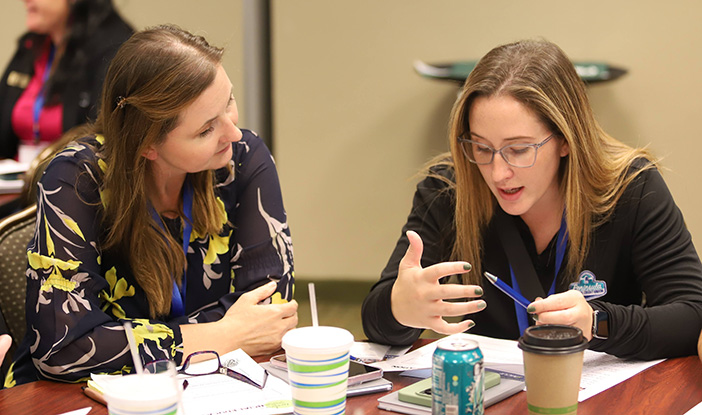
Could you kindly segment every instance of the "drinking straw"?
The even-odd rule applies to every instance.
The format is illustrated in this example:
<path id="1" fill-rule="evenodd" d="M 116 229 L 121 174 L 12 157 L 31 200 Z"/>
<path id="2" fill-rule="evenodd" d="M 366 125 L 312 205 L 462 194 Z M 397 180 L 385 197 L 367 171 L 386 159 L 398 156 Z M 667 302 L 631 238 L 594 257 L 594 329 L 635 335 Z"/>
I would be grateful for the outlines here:
<path id="1" fill-rule="evenodd" d="M 131 322 L 126 320 L 123 324 L 130 349 L 135 368 L 138 375 L 142 376 L 144 370 L 138 352 L 138 350 L 135 339 L 133 335 Z"/>
<path id="2" fill-rule="evenodd" d="M 308 288 L 310 300 L 310 304 L 312 320 L 312 324 L 314 327 L 318 326 L 318 317 L 316 301 L 315 288 L 314 283 L 310 282 L 308 285 Z"/>

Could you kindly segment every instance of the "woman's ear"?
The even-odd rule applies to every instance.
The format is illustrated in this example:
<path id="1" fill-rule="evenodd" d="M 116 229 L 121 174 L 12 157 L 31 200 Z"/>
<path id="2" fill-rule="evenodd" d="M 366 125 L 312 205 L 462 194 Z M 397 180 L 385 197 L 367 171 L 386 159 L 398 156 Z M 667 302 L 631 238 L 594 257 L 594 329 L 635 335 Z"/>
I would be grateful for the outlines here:
<path id="1" fill-rule="evenodd" d="M 569 155 L 570 151 L 569 145 L 565 138 L 564 137 L 561 141 L 560 139 L 560 157 L 564 157 L 568 155 Z"/>
<path id="2" fill-rule="evenodd" d="M 149 160 L 153 161 L 157 159 L 158 157 L 158 152 L 152 147 L 154 146 L 149 146 L 149 148 L 145 150 L 142 154 L 142 156 Z"/>

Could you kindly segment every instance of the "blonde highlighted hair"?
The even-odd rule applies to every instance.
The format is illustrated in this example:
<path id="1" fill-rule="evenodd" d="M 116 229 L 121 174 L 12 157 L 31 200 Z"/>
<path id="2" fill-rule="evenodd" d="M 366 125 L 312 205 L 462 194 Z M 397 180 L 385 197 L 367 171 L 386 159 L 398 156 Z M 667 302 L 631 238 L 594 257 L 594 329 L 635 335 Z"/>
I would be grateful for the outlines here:
<path id="1" fill-rule="evenodd" d="M 526 40 L 496 47 L 482 58 L 469 76 L 452 110 L 449 125 L 450 154 L 443 154 L 429 163 L 428 172 L 434 167 L 447 166 L 455 171 L 455 181 L 435 175 L 449 184 L 449 189 L 454 191 L 456 240 L 453 248 L 452 259 L 470 261 L 474 271 L 463 278 L 465 283 L 478 283 L 482 274 L 481 258 L 483 247 L 482 235 L 493 216 L 496 201 L 476 165 L 468 161 L 458 143 L 457 138 L 470 132 L 468 113 L 474 100 L 478 97 L 510 96 L 531 110 L 547 128 L 569 144 L 569 155 L 562 160 L 559 172 L 560 189 L 565 201 L 569 244 L 565 278 L 572 281 L 582 267 L 588 251 L 593 230 L 608 219 L 626 187 L 643 170 L 654 167 L 656 162 L 646 149 L 632 148 L 605 133 L 595 119 L 584 86 L 568 56 L 556 45 L 544 40 Z M 635 159 L 646 159 L 642 167 L 630 169 Z"/>

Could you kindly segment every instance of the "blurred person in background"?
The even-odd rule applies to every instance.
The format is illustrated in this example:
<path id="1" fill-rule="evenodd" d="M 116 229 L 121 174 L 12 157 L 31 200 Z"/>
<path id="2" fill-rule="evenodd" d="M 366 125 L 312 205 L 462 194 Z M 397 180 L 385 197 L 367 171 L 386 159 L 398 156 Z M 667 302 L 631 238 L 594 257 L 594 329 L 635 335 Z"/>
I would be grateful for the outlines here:
<path id="1" fill-rule="evenodd" d="M 0 158 L 12 158 L 28 163 L 45 147 L 58 139 L 67 130 L 96 117 L 98 100 L 106 70 L 117 49 L 133 32 L 133 28 L 120 17 L 110 0 L 24 0 L 26 8 L 26 22 L 27 32 L 19 40 L 17 49 L 0 82 Z"/>

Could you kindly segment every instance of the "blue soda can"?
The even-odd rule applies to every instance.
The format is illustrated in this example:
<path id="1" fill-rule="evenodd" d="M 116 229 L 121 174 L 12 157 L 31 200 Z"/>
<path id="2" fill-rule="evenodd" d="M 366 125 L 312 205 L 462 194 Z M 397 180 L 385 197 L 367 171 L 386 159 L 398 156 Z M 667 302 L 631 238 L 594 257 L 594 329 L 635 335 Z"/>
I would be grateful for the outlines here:
<path id="1" fill-rule="evenodd" d="M 484 379 L 483 356 L 476 341 L 470 340 L 468 336 L 458 335 L 439 342 L 433 355 L 432 364 L 432 415 L 483 415 Z"/>

